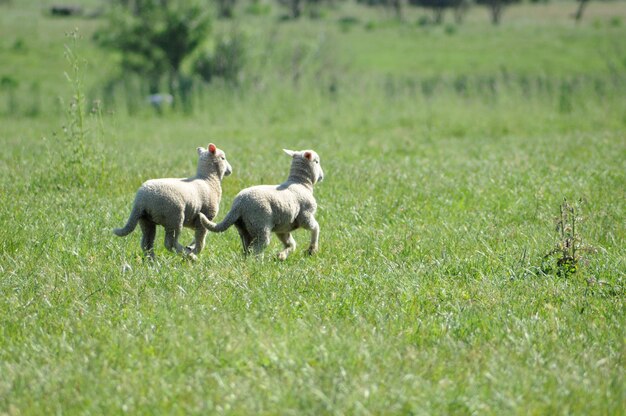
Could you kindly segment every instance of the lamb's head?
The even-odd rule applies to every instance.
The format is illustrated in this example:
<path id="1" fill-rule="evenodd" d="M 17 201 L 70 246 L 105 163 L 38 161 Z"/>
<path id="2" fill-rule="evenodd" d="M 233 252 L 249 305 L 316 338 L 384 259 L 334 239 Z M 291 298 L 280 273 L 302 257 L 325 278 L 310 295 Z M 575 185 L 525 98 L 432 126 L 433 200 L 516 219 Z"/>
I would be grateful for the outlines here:
<path id="1" fill-rule="evenodd" d="M 315 151 L 311 150 L 294 151 L 283 149 L 285 153 L 292 157 L 290 177 L 303 177 L 311 181 L 312 184 L 322 181 L 324 176 L 323 171 L 321 167 L 319 155 Z"/>
<path id="2" fill-rule="evenodd" d="M 225 152 L 219 149 L 212 143 L 210 143 L 207 148 L 198 147 L 197 150 L 199 156 L 198 167 L 198 175 L 207 175 L 211 173 L 217 173 L 220 179 L 231 174 L 232 172 L 232 167 L 226 159 Z"/>

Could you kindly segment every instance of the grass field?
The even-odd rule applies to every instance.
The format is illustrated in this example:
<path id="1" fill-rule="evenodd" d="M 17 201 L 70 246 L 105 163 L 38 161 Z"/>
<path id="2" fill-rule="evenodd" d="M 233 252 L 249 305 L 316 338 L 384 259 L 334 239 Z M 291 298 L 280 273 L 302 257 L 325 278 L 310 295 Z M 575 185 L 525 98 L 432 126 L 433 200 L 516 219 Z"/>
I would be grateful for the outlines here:
<path id="1" fill-rule="evenodd" d="M 17 82 L 12 96 L 6 88 L 0 98 L 0 414 L 541 414 L 619 415 L 626 406 L 625 370 L 626 174 L 626 2 L 590 3 L 584 22 L 576 26 L 568 16 L 575 4 L 521 5 L 506 10 L 501 27 L 491 27 L 484 9 L 474 8 L 463 25 L 436 27 L 415 24 L 424 12 L 412 9 L 401 24 L 382 13 L 350 4 L 329 10 L 323 19 L 280 23 L 270 16 L 241 15 L 239 26 L 248 35 L 250 59 L 241 87 L 204 86 L 191 113 L 156 116 L 148 107 L 127 115 L 124 97 L 91 113 L 92 103 L 115 68 L 115 56 L 99 49 L 90 41 L 99 19 L 52 19 L 41 13 L 41 2 L 0 6 L 0 76 Z M 211 141 L 226 151 L 235 172 L 224 180 L 220 220 L 241 188 L 261 183 L 278 183 L 286 178 L 290 159 L 280 150 L 314 148 L 321 156 L 326 179 L 316 187 L 321 251 L 307 257 L 308 232 L 296 231 L 298 250 L 284 263 L 274 259 L 280 245 L 275 238 L 263 258 L 243 258 L 236 231 L 208 236 L 205 250 L 194 264 L 164 250 L 159 229 L 155 263 L 142 260 L 139 230 L 122 240 L 110 231 L 126 222 L 136 187 L 148 178 L 188 176 L 195 172 L 196 148 Z M 582 202 L 577 235 L 594 250 L 585 254 L 575 273 L 566 277 L 542 272 L 542 258 L 559 242 L 554 220 L 564 199 Z M 82 128 L 77 109 L 68 107 L 76 86 L 62 75 L 73 71 L 64 56 L 64 44 L 77 55 L 86 98 Z M 63 35 L 76 27 L 82 37 L 75 42 Z M 346 28 L 337 21 L 351 15 L 358 22 Z"/>

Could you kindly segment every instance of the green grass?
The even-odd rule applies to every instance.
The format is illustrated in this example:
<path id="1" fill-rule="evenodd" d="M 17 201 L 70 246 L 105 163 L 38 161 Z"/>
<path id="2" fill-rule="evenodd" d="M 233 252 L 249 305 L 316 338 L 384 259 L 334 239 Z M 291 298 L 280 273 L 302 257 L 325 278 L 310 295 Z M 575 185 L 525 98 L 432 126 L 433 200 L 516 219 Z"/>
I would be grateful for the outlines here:
<path id="1" fill-rule="evenodd" d="M 389 22 L 371 11 L 350 7 L 333 12 L 325 20 L 278 26 L 278 45 L 267 65 L 251 60 L 261 83 L 247 82 L 238 90 L 210 85 L 191 115 L 170 114 L 156 118 L 148 110 L 129 117 L 122 109 L 105 107 L 103 117 L 87 116 L 83 164 L 69 164 L 78 147 L 61 128 L 69 123 L 53 95 L 45 99 L 38 114 L 0 114 L 0 360 L 0 414 L 214 413 L 221 414 L 619 414 L 626 405 L 624 282 L 626 266 L 626 104 L 622 63 L 624 27 L 597 26 L 592 2 L 588 20 L 577 28 L 563 20 L 548 28 L 542 10 L 526 6 L 506 12 L 502 27 L 492 28 L 477 9 L 452 37 L 441 29 Z M 195 171 L 196 147 L 211 141 L 226 151 L 235 172 L 223 182 L 222 218 L 239 189 L 261 183 L 278 183 L 286 177 L 289 161 L 280 148 L 314 148 L 321 156 L 326 179 L 316 187 L 321 252 L 312 258 L 305 254 L 309 233 L 297 230 L 298 249 L 284 264 L 273 259 L 280 246 L 275 238 L 262 259 L 243 259 L 236 231 L 210 236 L 198 263 L 189 263 L 164 250 L 159 229 L 155 264 L 141 260 L 138 231 L 120 240 L 110 230 L 125 223 L 136 188 L 147 178 L 191 175 Z M 9 22 L 12 13 L 26 13 L 41 32 L 24 55 L 10 49 L 14 38 L 2 36 L 0 76 L 10 75 L 25 85 L 38 79 L 42 90 L 56 92 L 69 102 L 71 85 L 57 83 L 70 68 L 63 58 L 64 35 L 82 20 L 49 21 L 32 7 L 28 13 L 13 5 L 0 19 Z M 541 273 L 541 261 L 558 240 L 553 223 L 563 198 L 584 200 L 580 237 L 596 249 L 569 279 Z M 82 71 L 92 95 L 110 67 L 92 60 L 107 55 L 90 44 L 87 27 L 79 28 L 85 36 L 76 47 L 87 63 Z M 265 18 L 245 17 L 241 28 L 262 41 L 251 45 L 253 55 L 263 49 L 273 25 Z M 370 32 L 360 25 L 342 33 L 334 17 L 355 12 L 363 23 L 375 17 L 386 24 Z M 299 85 L 287 80 L 294 48 L 304 48 L 307 59 Z M 522 38 L 538 47 L 502 60 Z M 551 12 L 571 9 L 570 3 L 549 6 Z M 561 47 L 572 36 L 571 48 Z"/>

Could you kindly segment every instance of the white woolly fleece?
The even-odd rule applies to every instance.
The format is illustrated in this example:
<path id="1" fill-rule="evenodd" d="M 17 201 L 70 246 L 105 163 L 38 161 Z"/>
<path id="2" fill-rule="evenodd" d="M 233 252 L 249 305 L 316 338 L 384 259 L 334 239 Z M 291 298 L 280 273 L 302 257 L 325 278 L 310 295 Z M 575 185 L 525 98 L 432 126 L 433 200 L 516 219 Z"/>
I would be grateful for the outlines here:
<path id="1" fill-rule="evenodd" d="M 196 148 L 199 156 L 197 171 L 195 176 L 183 179 L 169 178 L 149 180 L 142 184 L 136 194 L 133 207 L 127 224 L 122 228 L 112 230 L 117 236 L 125 236 L 132 232 L 139 222 L 143 235 L 141 246 L 145 253 L 150 257 L 154 256 L 153 250 L 157 224 L 165 227 L 165 246 L 168 250 L 186 254 L 194 260 L 203 248 L 206 234 L 206 230 L 202 225 L 201 218 L 213 218 L 217 215 L 222 194 L 221 183 L 222 178 L 231 174 L 232 168 L 226 159 L 226 154 L 211 143 L 207 149 L 200 147 Z M 179 243 L 178 239 L 183 227 L 195 228 L 195 240 L 187 249 Z"/>
<path id="2" fill-rule="evenodd" d="M 311 230 L 311 240 L 308 252 L 312 254 L 318 250 L 319 226 L 314 216 L 317 208 L 316 200 L 313 195 L 313 186 L 323 179 L 323 171 L 321 167 L 319 155 L 312 150 L 292 151 L 284 149 L 285 153 L 292 157 L 291 169 L 287 181 L 279 185 L 260 185 L 244 189 L 235 197 L 232 207 L 222 222 L 215 224 L 207 219 L 201 218 L 203 225 L 212 232 L 223 232 L 234 224 L 238 230 L 242 241 L 244 253 L 248 254 L 251 249 L 256 254 L 261 253 L 269 243 L 270 234 L 274 232 L 284 245 L 284 249 L 279 253 L 279 259 L 284 260 L 295 248 L 296 244 L 290 232 L 299 228 Z"/>

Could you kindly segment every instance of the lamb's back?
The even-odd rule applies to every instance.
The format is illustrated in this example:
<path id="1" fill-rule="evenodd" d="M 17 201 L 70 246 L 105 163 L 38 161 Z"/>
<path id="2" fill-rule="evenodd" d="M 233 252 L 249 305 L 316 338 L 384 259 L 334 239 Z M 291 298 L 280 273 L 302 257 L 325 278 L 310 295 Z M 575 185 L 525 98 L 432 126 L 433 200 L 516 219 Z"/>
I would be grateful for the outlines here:
<path id="1" fill-rule="evenodd" d="M 167 204 L 180 205 L 184 204 L 185 197 L 192 193 L 190 185 L 177 178 L 150 179 L 142 184 L 137 193 L 137 198 L 142 200 L 143 202 L 153 204 L 151 205 Z"/>
<path id="2" fill-rule="evenodd" d="M 169 178 L 163 178 L 145 181 L 137 192 L 136 202 L 143 210 L 147 214 L 151 216 L 155 222 L 162 223 L 167 217 L 171 217 L 175 213 L 184 212 L 185 218 L 190 218 L 202 210 L 203 206 L 210 204 L 210 189 L 208 184 L 201 181 L 196 181 L 187 179 Z"/>
<path id="3" fill-rule="evenodd" d="M 311 193 L 302 186 L 297 184 L 286 186 L 283 184 L 279 185 L 260 185 L 244 189 L 237 195 L 234 202 L 244 218 L 253 219 L 268 218 L 274 227 L 283 224 L 294 224 L 298 216 L 302 210 L 310 209 L 315 206 L 315 201 Z"/>

